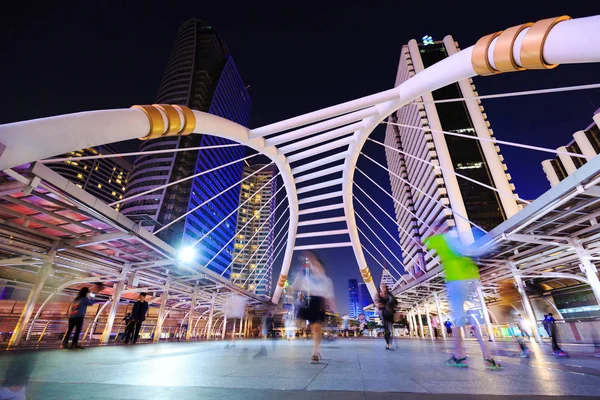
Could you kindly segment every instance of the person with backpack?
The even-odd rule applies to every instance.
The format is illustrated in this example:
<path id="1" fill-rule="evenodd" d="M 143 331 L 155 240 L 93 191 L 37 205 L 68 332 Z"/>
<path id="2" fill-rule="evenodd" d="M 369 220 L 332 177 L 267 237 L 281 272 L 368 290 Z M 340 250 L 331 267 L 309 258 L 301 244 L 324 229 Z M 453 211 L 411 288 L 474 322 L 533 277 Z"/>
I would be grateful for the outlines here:
<path id="1" fill-rule="evenodd" d="M 82 287 L 79 291 L 72 304 L 69 316 L 68 328 L 63 339 L 62 348 L 67 349 L 84 349 L 84 347 L 79 345 L 78 342 L 87 308 L 88 306 L 93 304 L 95 295 L 89 291 L 89 287 Z M 71 346 L 69 346 L 69 338 L 74 328 L 75 330 Z"/>
<path id="2" fill-rule="evenodd" d="M 387 286 L 382 282 L 380 286 L 380 291 L 377 297 L 377 304 L 384 327 L 384 336 L 386 344 L 386 350 L 393 350 L 392 345 L 392 334 L 394 318 L 394 313 L 397 302 L 393 295 L 390 292 Z"/>

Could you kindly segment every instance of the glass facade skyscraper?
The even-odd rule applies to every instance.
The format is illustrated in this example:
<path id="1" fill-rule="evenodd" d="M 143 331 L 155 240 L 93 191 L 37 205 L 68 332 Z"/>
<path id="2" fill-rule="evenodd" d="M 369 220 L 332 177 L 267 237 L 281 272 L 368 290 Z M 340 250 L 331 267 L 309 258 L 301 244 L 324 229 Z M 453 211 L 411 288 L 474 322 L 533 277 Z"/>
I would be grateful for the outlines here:
<path id="1" fill-rule="evenodd" d="M 397 200 L 395 208 L 403 259 L 407 270 L 414 276 L 419 276 L 437 265 L 435 258 L 424 250 L 422 240 L 431 234 L 432 226 L 443 220 L 448 226 L 456 227 L 466 245 L 484 233 L 469 223 L 470 221 L 488 231 L 519 211 L 521 207 L 512 196 L 500 194 L 456 175 L 457 173 L 506 193 L 514 193 L 515 188 L 510 182 L 510 176 L 497 147 L 488 140 L 494 137 L 488 120 L 474 87 L 472 80 L 468 79 L 454 83 L 424 95 L 414 103 L 409 103 L 392 114 L 387 121 L 403 125 L 388 125 L 385 138 L 387 163 L 390 170 L 390 182 L 393 196 Z M 443 41 L 426 40 L 423 44 L 413 40 L 402 47 L 396 79 L 396 86 L 408 80 L 428 67 L 458 52 L 458 45 L 451 36 L 446 36 Z M 483 141 L 443 134 L 439 131 L 444 131 L 487 139 Z M 439 103 L 434 101 L 460 99 L 465 100 Z"/>
<path id="2" fill-rule="evenodd" d="M 357 279 L 348 279 L 348 287 L 349 309 L 349 317 L 355 319 L 362 313 L 362 307 L 359 300 L 359 287 Z"/>
<path id="3" fill-rule="evenodd" d="M 189 245 L 206 236 L 196 247 L 196 261 L 219 273 L 223 272 L 232 260 L 233 242 L 227 244 L 235 234 L 237 215 L 233 211 L 237 208 L 240 190 L 239 184 L 184 218 L 176 220 L 181 216 L 239 181 L 242 175 L 243 165 L 241 161 L 229 166 L 139 197 L 123 205 L 122 212 L 152 231 L 170 225 L 156 235 L 176 248 Z M 227 47 L 218 34 L 211 26 L 201 20 L 189 20 L 180 27 L 157 97 L 157 103 L 185 105 L 192 109 L 206 112 L 223 117 L 248 127 L 251 101 Z M 211 169 L 244 158 L 246 150 L 243 146 L 139 156 L 136 161 L 127 190 L 126 197 L 141 193 L 159 186 L 184 179 Z M 232 144 L 227 140 L 207 135 L 191 135 L 146 141 L 140 146 L 141 151 L 165 149 L 175 149 Z M 206 234 L 218 225 L 212 233 Z"/>
<path id="4" fill-rule="evenodd" d="M 234 249 L 234 261 L 232 266 L 231 277 L 238 285 L 261 296 L 271 296 L 271 286 L 274 243 L 274 231 L 276 200 L 273 196 L 277 191 L 277 180 L 273 179 L 276 166 L 254 165 L 244 167 L 243 179 L 247 179 L 242 183 L 239 201 L 240 208 L 237 219 L 237 233 Z"/>

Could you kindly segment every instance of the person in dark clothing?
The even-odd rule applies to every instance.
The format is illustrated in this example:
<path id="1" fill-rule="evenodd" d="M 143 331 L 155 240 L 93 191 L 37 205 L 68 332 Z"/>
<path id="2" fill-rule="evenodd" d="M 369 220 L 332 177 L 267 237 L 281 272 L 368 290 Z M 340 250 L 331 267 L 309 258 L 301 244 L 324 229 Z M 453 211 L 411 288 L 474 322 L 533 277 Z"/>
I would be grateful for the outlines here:
<path id="1" fill-rule="evenodd" d="M 63 341 L 62 348 L 69 349 L 83 349 L 83 347 L 78 344 L 79 337 L 81 332 L 84 319 L 88 306 L 93 304 L 94 294 L 90 292 L 88 287 L 82 287 L 72 304 L 71 311 L 70 311 L 68 328 L 64 336 Z M 67 343 L 74 328 L 75 331 L 71 346 Z"/>
<path id="2" fill-rule="evenodd" d="M 446 328 L 447 335 L 448 337 L 452 337 L 452 323 L 448 318 L 444 323 L 445 328 Z"/>
<path id="3" fill-rule="evenodd" d="M 130 340 L 135 344 L 137 341 L 142 324 L 145 319 L 148 308 L 148 303 L 145 301 L 147 294 L 143 292 L 140 295 L 140 300 L 134 304 L 131 314 L 131 321 L 128 325 L 128 329 L 126 330 L 124 343 L 127 344 Z"/>
<path id="4" fill-rule="evenodd" d="M 386 285 L 382 283 L 380 287 L 380 291 L 377 300 L 378 308 L 380 311 L 382 321 L 383 319 L 384 329 L 384 336 L 387 350 L 392 350 L 392 343 L 391 336 L 393 327 L 394 313 L 395 308 L 396 304 L 396 300 L 390 292 Z"/>

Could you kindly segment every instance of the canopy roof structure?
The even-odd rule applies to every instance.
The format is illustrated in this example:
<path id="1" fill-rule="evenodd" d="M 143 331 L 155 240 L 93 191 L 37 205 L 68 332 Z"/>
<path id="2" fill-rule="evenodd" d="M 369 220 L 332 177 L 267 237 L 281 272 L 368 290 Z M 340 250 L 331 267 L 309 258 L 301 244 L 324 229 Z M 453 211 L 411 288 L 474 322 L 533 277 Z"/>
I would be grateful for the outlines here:
<path id="1" fill-rule="evenodd" d="M 177 261 L 176 251 L 119 213 L 55 174 L 36 161 L 72 151 L 135 138 L 147 139 L 194 134 L 214 135 L 239 143 L 269 158 L 277 168 L 285 189 L 289 212 L 282 267 L 271 302 L 279 303 L 295 250 L 341 247 L 352 247 L 363 279 L 372 297 L 377 293 L 358 233 L 353 194 L 356 165 L 362 150 L 372 131 L 394 111 L 430 92 L 460 80 L 506 72 L 553 68 L 559 64 L 600 62 L 600 16 L 575 19 L 563 16 L 522 25 L 482 37 L 475 45 L 462 50 L 429 67 L 392 89 L 258 128 L 249 129 L 222 118 L 176 105 L 146 105 L 123 109 L 84 112 L 9 124 L 0 126 L 0 168 L 4 173 L 0 200 L 2 271 L 19 270 L 11 279 L 24 287 L 33 281 L 37 265 L 51 259 L 55 269 L 46 290 L 74 285 L 80 281 L 103 281 L 117 284 L 134 273 L 151 293 L 170 286 L 168 298 L 160 300 L 174 306 L 194 303 L 194 287 L 199 289 L 197 306 L 201 306 L 218 294 L 236 292 L 256 303 L 266 302 L 212 272 L 205 266 Z M 477 241 L 473 247 L 489 249 L 481 263 L 486 294 L 492 297 L 494 284 L 511 276 L 561 278 L 590 281 L 597 244 L 596 201 L 599 160 L 591 160 L 584 168 Z M 439 266 L 412 280 L 397 285 L 395 289 L 405 308 L 424 302 L 432 292 L 442 291 L 443 284 Z M 23 173 L 16 172 L 14 168 L 31 163 L 32 168 Z M 339 228 L 322 231 L 321 227 L 339 223 Z M 337 216 L 324 218 L 322 212 L 339 212 Z M 216 296 L 217 303 L 226 301 L 224 296 Z M 309 245 L 302 242 L 308 237 L 314 241 Z M 584 265 L 585 274 L 578 270 L 578 264 Z"/>

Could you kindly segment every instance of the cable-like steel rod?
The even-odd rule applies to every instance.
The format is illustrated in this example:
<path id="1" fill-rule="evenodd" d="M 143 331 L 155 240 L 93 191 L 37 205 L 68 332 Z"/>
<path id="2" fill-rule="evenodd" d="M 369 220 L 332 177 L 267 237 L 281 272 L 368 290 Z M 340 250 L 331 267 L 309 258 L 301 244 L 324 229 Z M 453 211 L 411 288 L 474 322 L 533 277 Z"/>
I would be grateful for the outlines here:
<path id="1" fill-rule="evenodd" d="M 482 228 L 478 225 L 471 221 L 466 217 L 452 209 L 452 208 L 447 206 L 440 201 L 434 198 L 414 185 L 404 179 L 395 173 L 391 171 L 370 157 L 365 154 L 361 152 L 361 154 L 374 163 L 406 184 L 412 187 L 421 193 L 426 197 L 434 201 L 439 204 L 446 209 L 450 211 L 455 215 L 459 217 L 480 230 L 484 233 L 488 232 Z"/>
<path id="2" fill-rule="evenodd" d="M 488 95 L 476 96 L 465 98 L 466 97 L 439 100 L 415 102 L 408 104 L 419 104 L 442 103 L 456 102 L 474 99 L 490 99 L 497 98 L 516 97 L 530 95 L 565 92 L 570 91 L 585 90 L 596 89 L 600 88 L 600 83 L 592 84 L 572 86 L 544 89 L 532 90 L 526 91 L 505 93 Z"/>
<path id="3" fill-rule="evenodd" d="M 417 215 L 407 208 L 406 206 L 396 199 L 387 191 L 383 188 L 364 172 L 357 167 L 356 168 L 356 169 L 387 195 L 397 204 L 400 206 L 412 216 L 422 223 L 428 227 L 430 227 L 430 226 L 427 222 L 423 220 Z M 368 196 L 365 191 L 361 188 L 359 187 L 360 190 Z M 375 203 L 378 207 L 380 205 L 375 202 Z M 354 183 L 358 186 L 358 184 Z"/>
<path id="4" fill-rule="evenodd" d="M 264 271 L 267 271 L 263 273 L 262 277 L 259 275 L 257 279 L 258 281 L 254 290 L 255 295 L 259 285 L 264 281 L 268 273 L 272 271 L 272 266 L 274 261 L 278 258 L 281 253 L 285 248 L 285 246 L 281 246 L 274 257 L 273 256 L 273 261 L 269 267 Z M 278 244 L 280 245 L 285 242 L 283 241 L 282 241 Z M 277 248 L 275 248 L 274 252 L 275 252 Z"/>
<path id="5" fill-rule="evenodd" d="M 251 155 L 219 166 L 181 179 L 170 183 L 158 186 L 154 188 L 126 198 L 120 200 L 109 204 L 109 206 L 113 206 L 120 203 L 128 202 L 134 199 L 148 194 L 180 183 L 185 181 L 199 177 L 206 174 L 237 163 L 243 161 L 250 159 L 259 155 L 259 153 Z"/>
<path id="6" fill-rule="evenodd" d="M 133 152 L 124 153 L 106 154 L 90 156 L 80 156 L 40 160 L 39 162 L 44 164 L 49 163 L 54 163 L 68 161 L 90 160 L 120 157 L 124 157 L 142 155 L 147 155 L 167 153 L 174 153 L 186 151 L 205 150 L 221 148 L 236 147 L 243 146 L 240 144 L 228 144 L 226 145 L 202 146 L 196 147 L 173 149 L 154 150 Z"/>
<path id="7" fill-rule="evenodd" d="M 278 173 L 266 183 L 257 191 L 251 196 L 247 199 L 234 210 L 226 216 L 216 225 L 212 228 L 205 234 L 201 238 L 194 242 L 191 247 L 194 247 L 207 237 L 216 229 L 239 210 L 239 209 L 243 207 L 255 196 L 280 175 L 280 173 Z"/>
<path id="8" fill-rule="evenodd" d="M 401 278 L 407 283 L 409 282 L 404 278 L 402 273 L 399 272 L 389 260 L 379 249 L 368 237 L 361 229 L 357 227 L 358 232 L 362 234 L 364 238 L 365 238 L 390 266 L 394 271 L 398 273 Z M 404 264 L 396 257 L 395 257 L 403 268 L 406 272 L 406 268 Z M 394 256 L 395 256 L 387 246 L 386 247 Z M 411 274 L 413 273 L 408 272 L 414 279 L 415 277 Z M 385 247 L 385 242 L 384 242 L 380 240 Z M 360 245 L 364 248 L 362 244 Z M 372 254 L 371 256 L 374 258 Z"/>
<path id="9" fill-rule="evenodd" d="M 572 157 L 590 159 L 594 157 L 588 156 L 581 154 L 556 150 L 542 147 L 522 144 L 490 138 L 485 138 L 477 136 L 463 134 L 441 130 L 433 129 L 429 127 L 422 127 L 403 124 L 386 121 L 382 121 L 381 124 L 391 125 L 401 127 L 412 128 L 428 132 L 453 136 L 475 140 L 483 141 L 515 147 L 528 149 L 560 155 L 566 155 Z"/>
<path id="10" fill-rule="evenodd" d="M 247 176 L 242 179 L 241 180 L 225 189 L 216 195 L 205 201 L 174 220 L 163 226 L 157 230 L 153 234 L 155 235 L 184 218 L 196 211 L 216 198 L 230 190 L 235 187 L 236 187 L 248 179 L 271 165 L 273 164 L 271 163 L 264 166 L 258 170 Z"/>
<path id="11" fill-rule="evenodd" d="M 361 244 L 362 249 L 377 263 L 381 266 L 383 270 L 386 270 L 385 266 L 376 258 L 373 255 L 365 246 Z M 390 274 L 390 276 L 392 276 L 396 282 L 394 286 L 399 282 L 399 279 L 397 279 Z M 407 282 L 408 282 L 405 278 L 403 279 Z M 401 275 L 400 276 L 403 278 Z"/>
<path id="12" fill-rule="evenodd" d="M 390 214 L 386 211 L 373 199 L 358 185 L 355 183 L 356 187 L 370 200 L 393 222 L 397 225 L 399 229 L 401 229 L 403 233 L 407 235 L 412 241 L 424 250 L 423 246 L 399 224 L 399 222 L 389 215 Z M 362 205 L 377 222 L 379 220 L 371 214 L 368 208 L 365 207 L 355 195 L 354 197 L 356 198 L 360 205 Z"/>
<path id="13" fill-rule="evenodd" d="M 428 161 L 412 155 L 408 153 L 385 144 L 375 140 L 369 138 L 370 141 L 378 144 L 396 152 L 424 163 L 431 166 L 435 169 L 446 171 L 471 182 L 498 193 L 512 198 L 515 200 L 522 202 L 526 204 L 532 204 L 529 201 L 519 198 L 519 196 L 512 193 L 508 193 L 476 180 L 459 173 L 453 170 L 448 169 L 435 164 Z"/>
<path id="14" fill-rule="evenodd" d="M 357 201 L 369 214 L 380 226 L 390 237 L 395 244 L 396 244 L 402 249 L 401 245 L 389 232 L 381 223 L 365 206 L 354 194 L 353 196 Z M 362 217 L 360 214 L 356 213 L 356 215 L 375 236 L 387 247 L 383 241 L 373 230 L 369 225 Z M 403 262 L 398 259 L 392 251 L 388 247 L 388 251 L 397 259 L 406 271 L 414 277 L 414 276 L 406 267 Z M 407 253 L 407 255 L 411 261 L 415 261 L 417 265 L 419 264 L 417 259 L 416 261 L 414 257 Z M 423 252 L 427 252 L 427 250 L 419 243 L 415 241 L 416 244 L 420 247 Z M 410 237 L 415 240 L 412 236 Z"/>

